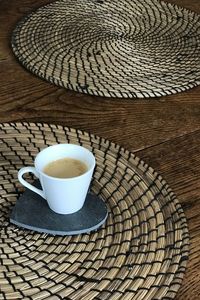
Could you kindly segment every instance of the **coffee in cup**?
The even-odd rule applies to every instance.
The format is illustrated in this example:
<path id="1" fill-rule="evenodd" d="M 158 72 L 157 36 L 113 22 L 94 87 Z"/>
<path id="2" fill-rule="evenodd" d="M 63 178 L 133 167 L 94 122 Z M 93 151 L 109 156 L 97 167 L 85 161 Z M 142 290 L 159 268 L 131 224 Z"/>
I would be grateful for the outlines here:
<path id="1" fill-rule="evenodd" d="M 87 165 L 83 162 L 79 160 L 72 158 L 67 157 L 65 158 L 59 159 L 51 162 L 46 165 L 43 170 L 44 173 L 49 176 L 59 178 L 71 178 L 79 176 L 83 174 L 87 171 Z"/>
<path id="2" fill-rule="evenodd" d="M 18 175 L 18 179 L 23 185 L 47 200 L 49 207 L 57 213 L 64 214 L 68 214 L 73 213 L 81 209 L 84 203 L 92 177 L 95 165 L 95 157 L 89 150 L 81 146 L 70 144 L 58 144 L 46 148 L 39 153 L 35 158 L 34 167 L 25 167 L 19 170 Z M 29 172 L 33 173 L 40 181 L 42 189 L 38 189 L 23 179 L 23 174 L 24 174 Z"/>

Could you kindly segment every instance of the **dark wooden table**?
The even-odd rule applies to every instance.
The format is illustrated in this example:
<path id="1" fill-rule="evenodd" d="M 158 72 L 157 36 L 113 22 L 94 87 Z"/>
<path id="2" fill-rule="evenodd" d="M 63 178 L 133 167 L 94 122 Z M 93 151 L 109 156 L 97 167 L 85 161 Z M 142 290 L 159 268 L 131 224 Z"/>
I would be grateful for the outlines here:
<path id="1" fill-rule="evenodd" d="M 194 300 L 200 299 L 200 87 L 193 88 L 189 91 L 170 96 L 146 100 L 137 99 L 133 100 L 103 98 L 90 96 L 66 90 L 50 84 L 32 75 L 18 64 L 11 50 L 10 43 L 11 33 L 17 21 L 31 10 L 48 2 L 47 0 L 36 1 L 32 0 L 0 0 L 0 122 L 21 121 L 26 121 L 55 123 L 85 130 L 106 138 L 125 147 L 136 154 L 160 173 L 167 181 L 176 194 L 184 209 L 188 221 L 191 243 L 189 260 L 185 277 L 176 298 L 178 300 Z M 170 0 L 172 2 L 200 13 L 200 0 Z"/>

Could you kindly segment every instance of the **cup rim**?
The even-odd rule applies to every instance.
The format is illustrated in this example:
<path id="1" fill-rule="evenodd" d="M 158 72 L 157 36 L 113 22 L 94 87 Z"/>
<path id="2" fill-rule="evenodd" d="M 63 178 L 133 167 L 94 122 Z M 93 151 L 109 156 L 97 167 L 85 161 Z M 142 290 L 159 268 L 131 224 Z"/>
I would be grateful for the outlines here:
<path id="1" fill-rule="evenodd" d="M 34 160 L 34 164 L 35 168 L 39 174 L 50 179 L 55 179 L 53 180 L 61 181 L 66 180 L 64 181 L 69 181 L 73 180 L 78 179 L 85 176 L 85 175 L 94 170 L 96 163 L 95 157 L 93 153 L 91 151 L 84 147 L 80 145 L 69 143 L 59 143 L 61 144 L 56 144 L 49 146 L 48 146 L 40 151 L 36 156 Z M 73 146 L 84 149 L 85 150 L 90 154 L 93 159 L 92 167 L 91 167 L 84 173 L 78 176 L 66 178 L 60 178 L 48 175 L 41 170 L 36 167 L 36 164 L 38 156 L 44 151 L 50 148 L 56 147 L 61 145 L 68 145 Z"/>

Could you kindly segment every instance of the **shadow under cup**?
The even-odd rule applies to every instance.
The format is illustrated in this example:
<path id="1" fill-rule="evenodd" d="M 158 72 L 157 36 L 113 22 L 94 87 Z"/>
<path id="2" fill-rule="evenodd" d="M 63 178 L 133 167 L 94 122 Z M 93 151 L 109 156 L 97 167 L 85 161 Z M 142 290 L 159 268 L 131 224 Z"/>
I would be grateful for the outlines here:
<path id="1" fill-rule="evenodd" d="M 95 167 L 95 158 L 93 154 L 87 149 L 81 146 L 76 145 L 72 144 L 57 144 L 49 147 L 43 150 L 36 156 L 35 163 L 35 168 L 31 167 L 26 167 L 21 169 L 18 174 L 19 181 L 28 188 L 37 193 L 45 199 L 47 200 L 49 206 L 54 212 L 62 214 L 69 214 L 74 213 L 82 208 L 85 200 L 92 177 L 93 172 Z M 49 163 L 64 158 L 70 158 L 78 160 L 84 163 L 87 167 L 87 171 L 81 175 L 76 177 L 66 178 L 58 178 L 49 176 L 43 172 L 44 169 Z M 35 176 L 39 178 L 42 188 L 42 190 L 37 189 L 28 183 L 22 178 L 23 174 L 28 172 L 32 172 Z"/>

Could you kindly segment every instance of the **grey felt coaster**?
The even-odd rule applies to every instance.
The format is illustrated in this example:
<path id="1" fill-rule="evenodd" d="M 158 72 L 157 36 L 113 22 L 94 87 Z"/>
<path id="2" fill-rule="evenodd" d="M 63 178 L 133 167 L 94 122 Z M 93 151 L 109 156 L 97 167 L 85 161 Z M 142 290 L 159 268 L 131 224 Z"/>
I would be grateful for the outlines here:
<path id="1" fill-rule="evenodd" d="M 89 193 L 86 198 L 85 203 L 81 210 L 75 213 L 66 215 L 58 214 L 52 211 L 49 207 L 46 200 L 41 197 L 35 193 L 27 189 L 22 196 L 18 199 L 10 217 L 10 222 L 18 226 L 28 229 L 51 234 L 56 235 L 73 235 L 88 232 L 95 230 L 104 223 L 107 217 L 107 209 L 105 203 L 97 196 L 93 194 Z M 38 185 L 37 183 L 33 185 Z"/>

